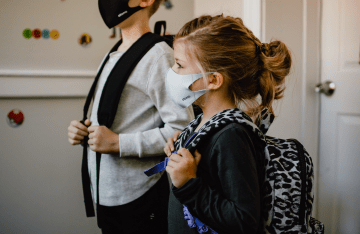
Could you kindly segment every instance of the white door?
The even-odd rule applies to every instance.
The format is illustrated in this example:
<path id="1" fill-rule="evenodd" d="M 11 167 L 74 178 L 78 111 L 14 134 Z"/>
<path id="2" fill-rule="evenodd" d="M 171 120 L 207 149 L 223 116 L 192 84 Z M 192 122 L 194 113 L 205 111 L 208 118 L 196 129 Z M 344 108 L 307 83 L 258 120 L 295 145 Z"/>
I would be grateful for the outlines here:
<path id="1" fill-rule="evenodd" d="M 360 172 L 359 168 L 360 162 L 360 65 L 359 61 L 360 43 L 360 0 L 324 0 L 323 4 L 322 33 L 322 69 L 321 82 L 330 81 L 335 83 L 336 89 L 333 95 L 329 97 L 322 94 L 321 99 L 320 149 L 319 163 L 320 167 L 319 180 L 319 219 L 325 223 L 326 233 L 360 233 Z"/>

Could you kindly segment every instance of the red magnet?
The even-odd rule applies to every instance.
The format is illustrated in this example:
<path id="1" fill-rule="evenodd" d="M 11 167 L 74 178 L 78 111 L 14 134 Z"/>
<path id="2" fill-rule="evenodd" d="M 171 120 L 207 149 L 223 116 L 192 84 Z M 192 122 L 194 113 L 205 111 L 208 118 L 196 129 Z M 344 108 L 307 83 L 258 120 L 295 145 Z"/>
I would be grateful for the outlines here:
<path id="1" fill-rule="evenodd" d="M 19 110 L 18 109 L 14 109 L 10 111 L 7 116 L 8 117 L 7 120 L 8 124 L 12 127 L 17 127 L 21 125 L 24 121 L 24 117 L 23 113 Z"/>
<path id="2" fill-rule="evenodd" d="M 42 31 L 39 29 L 34 29 L 32 32 L 32 36 L 36 39 L 37 39 L 41 38 L 42 34 Z"/>

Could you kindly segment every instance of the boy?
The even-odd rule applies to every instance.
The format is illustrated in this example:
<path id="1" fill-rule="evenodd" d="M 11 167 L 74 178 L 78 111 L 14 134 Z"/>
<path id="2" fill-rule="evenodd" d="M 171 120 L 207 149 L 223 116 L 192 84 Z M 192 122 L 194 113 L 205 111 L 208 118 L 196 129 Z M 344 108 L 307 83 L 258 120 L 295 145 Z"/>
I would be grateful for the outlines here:
<path id="1" fill-rule="evenodd" d="M 99 0 L 100 13 L 109 28 L 116 26 L 122 28 L 122 43 L 117 50 L 111 53 L 101 73 L 95 92 L 90 118 L 85 121 L 85 125 L 76 120 L 72 121 L 68 129 L 69 142 L 73 145 L 81 144 L 87 135 L 89 139 L 88 164 L 93 200 L 97 202 L 96 191 L 96 153 L 101 153 L 99 192 L 98 219 L 102 233 L 141 233 L 151 231 L 158 233 L 167 233 L 167 210 L 169 190 L 169 185 L 166 174 L 155 175 L 149 178 L 142 172 L 147 169 L 162 161 L 163 151 L 167 138 L 172 136 L 176 130 L 182 130 L 194 117 L 192 109 L 180 109 L 175 106 L 167 94 L 165 88 L 165 78 L 168 68 L 173 65 L 173 50 L 164 42 L 157 43 L 146 53 L 134 68 L 122 92 L 113 124 L 110 129 L 104 126 L 99 126 L 97 116 L 99 104 L 103 89 L 109 75 L 117 61 L 142 35 L 151 31 L 149 27 L 149 19 L 156 11 L 163 0 Z"/>

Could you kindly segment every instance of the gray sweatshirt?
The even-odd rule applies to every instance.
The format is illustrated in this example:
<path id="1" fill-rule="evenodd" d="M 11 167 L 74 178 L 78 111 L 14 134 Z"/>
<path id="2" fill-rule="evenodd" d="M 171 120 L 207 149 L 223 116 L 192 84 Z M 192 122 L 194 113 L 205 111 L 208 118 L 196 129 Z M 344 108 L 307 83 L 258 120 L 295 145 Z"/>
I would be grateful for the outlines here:
<path id="1" fill-rule="evenodd" d="M 164 41 L 155 45 L 139 62 L 131 74 L 123 90 L 115 118 L 111 130 L 119 135 L 119 146 L 120 152 L 116 154 L 102 154 L 100 166 L 100 195 L 99 204 L 107 206 L 114 206 L 126 204 L 138 198 L 151 188 L 159 179 L 163 173 L 157 174 L 149 178 L 142 172 L 161 161 L 164 155 L 163 151 L 167 138 L 171 137 L 176 130 L 182 130 L 194 117 L 192 108 L 182 109 L 175 105 L 167 94 L 165 87 L 165 78 L 167 70 L 174 64 L 173 51 Z M 95 93 L 90 118 L 93 126 L 98 125 L 97 114 L 99 102 L 104 85 L 111 70 L 124 52 L 111 52 L 110 57 L 101 74 Z M 88 158 L 89 174 L 90 174 L 93 198 L 96 202 L 96 153 L 89 149 Z"/>

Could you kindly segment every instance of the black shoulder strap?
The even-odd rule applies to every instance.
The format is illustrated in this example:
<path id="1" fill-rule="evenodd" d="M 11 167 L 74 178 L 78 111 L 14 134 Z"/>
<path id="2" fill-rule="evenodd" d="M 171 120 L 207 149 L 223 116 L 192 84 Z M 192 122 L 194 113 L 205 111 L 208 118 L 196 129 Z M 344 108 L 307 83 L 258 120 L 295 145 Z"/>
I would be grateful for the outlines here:
<path id="1" fill-rule="evenodd" d="M 91 184 L 89 176 L 88 165 L 88 159 L 87 155 L 88 147 L 88 137 L 84 137 L 83 148 L 83 154 L 81 170 L 84 200 L 86 212 L 87 217 L 94 217 L 95 215 L 92 197 L 91 189 L 90 184 Z M 102 63 L 98 72 L 91 87 L 84 106 L 83 111 L 83 120 L 80 122 L 85 125 L 85 120 L 87 119 L 87 115 L 90 104 L 95 92 L 96 86 L 102 71 L 105 65 L 109 58 L 109 54 L 114 51 L 119 47 L 123 40 L 119 40 L 114 46 L 107 55 Z"/>
<path id="2" fill-rule="evenodd" d="M 158 35 L 161 35 L 161 29 L 164 28 L 164 34 L 162 35 L 165 35 L 166 29 L 166 21 L 157 21 L 155 24 L 154 29 L 154 33 Z"/>
<path id="3" fill-rule="evenodd" d="M 172 48 L 173 46 L 174 35 L 166 35 L 166 21 L 157 21 L 155 24 L 154 29 L 154 33 L 163 37 L 165 42 Z M 163 31 L 163 35 L 161 35 L 162 28 L 164 29 Z"/>
<path id="4" fill-rule="evenodd" d="M 164 38 L 158 35 L 150 33 L 146 33 L 133 44 L 122 56 L 114 67 L 109 75 L 104 87 L 100 101 L 99 105 L 98 114 L 98 121 L 100 125 L 104 125 L 110 128 L 112 124 L 117 110 L 118 104 L 120 100 L 121 94 L 130 75 L 133 70 L 138 63 L 147 52 L 157 43 L 164 40 Z"/>
<path id="5" fill-rule="evenodd" d="M 146 53 L 157 43 L 164 40 L 164 38 L 158 35 L 150 33 L 146 33 L 133 44 L 123 55 L 116 64 L 109 75 L 104 87 L 100 100 L 98 112 L 98 121 L 100 125 L 104 125 L 110 128 L 113 122 L 118 106 L 122 92 L 129 77 L 134 68 Z M 95 215 L 94 210 L 90 187 L 90 180 L 88 172 L 87 153 L 87 139 L 85 139 L 83 145 L 82 176 L 84 199 L 87 217 L 91 217 Z M 97 74 L 87 97 L 84 108 L 83 119 L 82 123 L 87 119 L 87 115 L 91 101 L 94 95 L 97 83 L 105 65 L 109 58 L 109 53 L 116 51 L 122 42 L 121 39 L 110 51 L 106 57 Z M 96 203 L 98 208 L 99 200 L 99 187 L 100 165 L 100 160 L 101 154 L 96 152 L 97 184 L 97 199 Z M 101 226 L 98 215 L 98 226 Z"/>
<path id="6" fill-rule="evenodd" d="M 104 60 L 100 67 L 100 68 L 96 76 L 88 94 L 83 110 L 83 120 L 84 122 L 87 118 L 87 116 L 91 100 L 94 96 L 97 83 L 105 65 L 109 59 L 109 54 L 117 50 L 120 45 L 121 45 L 122 41 L 123 40 L 119 40 L 113 47 L 107 55 Z"/>

